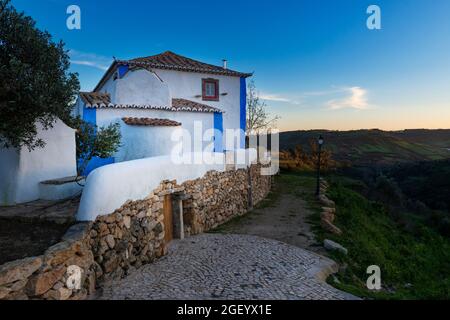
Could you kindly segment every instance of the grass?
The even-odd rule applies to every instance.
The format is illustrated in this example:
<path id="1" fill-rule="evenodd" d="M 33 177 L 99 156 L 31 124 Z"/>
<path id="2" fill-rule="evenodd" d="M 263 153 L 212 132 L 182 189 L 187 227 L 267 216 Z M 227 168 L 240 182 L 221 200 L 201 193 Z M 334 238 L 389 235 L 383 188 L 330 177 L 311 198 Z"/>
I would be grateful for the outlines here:
<path id="1" fill-rule="evenodd" d="M 429 228 L 422 226 L 413 234 L 401 229 L 384 210 L 380 204 L 371 202 L 341 182 L 333 183 L 329 191 L 329 197 L 335 201 L 337 206 L 337 214 L 336 225 L 343 230 L 343 235 L 339 236 L 328 234 L 317 234 L 319 238 L 327 237 L 339 243 L 348 249 L 349 255 L 331 254 L 332 258 L 346 266 L 337 276 L 338 282 L 329 282 L 336 287 L 362 297 L 378 299 L 450 299 L 450 241 L 439 235 Z M 366 289 L 365 282 L 367 278 L 366 270 L 369 265 L 378 265 L 381 269 L 381 274 L 383 289 L 378 292 Z"/>
<path id="2" fill-rule="evenodd" d="M 283 172 L 278 181 L 283 183 L 289 191 L 307 201 L 313 213 L 309 220 L 318 242 L 322 242 L 327 238 L 335 241 L 346 247 L 350 251 L 347 256 L 331 252 L 329 256 L 343 266 L 336 276 L 337 282 L 330 276 L 329 283 L 337 288 L 361 297 L 372 299 L 450 299 L 450 240 L 442 237 L 426 226 L 422 225 L 413 234 L 399 227 L 379 203 L 369 201 L 357 191 L 364 190 L 365 186 L 361 181 L 343 176 L 330 176 L 326 178 L 332 184 L 327 195 L 336 202 L 337 212 L 336 225 L 343 230 L 343 235 L 338 236 L 327 233 L 320 227 L 320 207 L 314 195 L 316 179 L 312 172 Z M 381 268 L 382 291 L 371 291 L 366 288 L 366 280 L 369 276 L 366 271 L 369 265 L 377 265 Z M 296 186 L 301 186 L 300 191 L 294 191 Z"/>

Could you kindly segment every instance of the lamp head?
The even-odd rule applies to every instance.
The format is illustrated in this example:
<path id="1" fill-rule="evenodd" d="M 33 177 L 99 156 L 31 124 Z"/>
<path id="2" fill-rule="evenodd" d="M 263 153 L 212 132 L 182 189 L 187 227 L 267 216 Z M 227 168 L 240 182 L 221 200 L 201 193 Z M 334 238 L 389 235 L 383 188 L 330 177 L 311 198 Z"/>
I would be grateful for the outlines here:
<path id="1" fill-rule="evenodd" d="M 321 145 L 323 144 L 324 140 L 321 134 L 318 139 L 318 144 Z"/>

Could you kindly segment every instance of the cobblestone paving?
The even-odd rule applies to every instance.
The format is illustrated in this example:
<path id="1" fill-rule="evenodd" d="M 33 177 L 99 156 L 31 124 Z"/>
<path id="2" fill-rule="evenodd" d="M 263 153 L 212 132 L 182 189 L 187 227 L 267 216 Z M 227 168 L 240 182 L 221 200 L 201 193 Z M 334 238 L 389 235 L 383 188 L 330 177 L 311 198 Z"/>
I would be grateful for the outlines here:
<path id="1" fill-rule="evenodd" d="M 105 285 L 101 299 L 291 299 L 352 299 L 353 297 L 330 286 L 318 279 L 315 274 L 331 266 L 332 261 L 302 249 L 273 240 L 255 236 L 228 234 L 203 234 L 180 240 L 174 240 L 170 245 L 168 255 L 135 271 L 123 279 Z"/>

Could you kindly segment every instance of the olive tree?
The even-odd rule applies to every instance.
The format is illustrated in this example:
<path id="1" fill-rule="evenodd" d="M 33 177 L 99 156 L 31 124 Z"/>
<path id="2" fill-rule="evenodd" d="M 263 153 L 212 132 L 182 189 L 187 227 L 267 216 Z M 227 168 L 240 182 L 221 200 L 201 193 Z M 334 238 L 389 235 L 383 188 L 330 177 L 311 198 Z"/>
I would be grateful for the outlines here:
<path id="1" fill-rule="evenodd" d="M 37 137 L 37 122 L 45 129 L 51 128 L 57 117 L 64 121 L 68 119 L 74 102 L 74 98 L 79 88 L 79 83 L 76 74 L 68 71 L 70 66 L 68 53 L 64 48 L 64 42 L 53 42 L 51 35 L 47 32 L 37 29 L 32 18 L 16 11 L 8 0 L 0 0 L 0 147 L 27 147 L 31 150 L 37 147 L 43 147 L 46 143 Z"/>

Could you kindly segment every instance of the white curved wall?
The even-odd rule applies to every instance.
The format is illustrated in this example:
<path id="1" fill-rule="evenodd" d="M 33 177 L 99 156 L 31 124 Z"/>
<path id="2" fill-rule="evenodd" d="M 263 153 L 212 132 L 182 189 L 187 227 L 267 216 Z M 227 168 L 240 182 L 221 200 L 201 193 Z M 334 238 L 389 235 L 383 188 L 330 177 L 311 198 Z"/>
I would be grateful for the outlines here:
<path id="1" fill-rule="evenodd" d="M 109 214 L 119 207 L 129 199 L 134 200 L 143 199 L 148 195 L 159 185 L 162 180 L 171 180 L 176 179 L 178 183 L 203 176 L 207 171 L 211 170 L 224 171 L 223 157 L 222 153 L 213 154 L 219 158 L 219 164 L 200 164 L 196 165 L 190 164 L 173 164 L 170 156 L 162 156 L 117 163 L 108 165 L 95 169 L 88 177 L 85 185 L 77 215 L 77 220 L 84 221 L 93 221 L 99 215 Z"/>
<path id="2" fill-rule="evenodd" d="M 200 178 L 207 172 L 211 170 L 221 171 L 225 171 L 225 157 L 224 153 L 206 153 L 202 154 L 194 153 L 188 153 L 183 155 L 192 160 L 198 157 L 203 157 L 204 161 L 200 164 L 177 164 L 173 162 L 170 156 L 162 156 L 129 161 L 111 164 L 96 169 L 88 176 L 81 200 L 77 215 L 77 220 L 84 221 L 93 221 L 97 216 L 111 213 L 122 205 L 128 200 L 135 200 L 142 199 L 149 195 L 163 180 L 171 180 L 175 179 L 179 184 L 192 179 Z M 245 154 L 247 164 L 254 163 L 256 158 L 256 150 L 250 149 L 238 151 Z"/>

